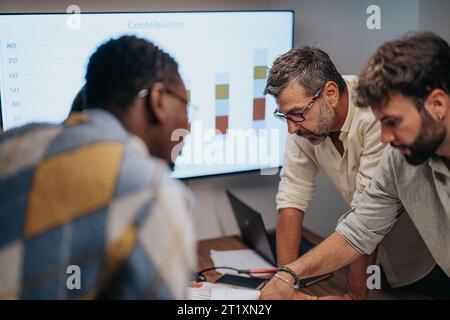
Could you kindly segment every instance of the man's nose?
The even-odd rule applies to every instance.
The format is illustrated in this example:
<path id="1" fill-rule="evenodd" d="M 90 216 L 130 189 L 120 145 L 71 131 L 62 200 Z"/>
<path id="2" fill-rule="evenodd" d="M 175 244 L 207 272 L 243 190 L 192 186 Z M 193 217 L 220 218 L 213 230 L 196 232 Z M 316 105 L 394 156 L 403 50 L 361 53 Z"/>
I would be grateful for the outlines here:
<path id="1" fill-rule="evenodd" d="M 288 119 L 287 121 L 288 127 L 288 131 L 290 134 L 294 134 L 295 133 L 299 130 L 299 126 L 298 123 L 297 123 L 293 121 Z"/>
<path id="2" fill-rule="evenodd" d="M 387 144 L 393 142 L 395 139 L 395 137 L 392 131 L 392 130 L 382 126 L 381 131 L 381 139 L 382 143 Z"/>

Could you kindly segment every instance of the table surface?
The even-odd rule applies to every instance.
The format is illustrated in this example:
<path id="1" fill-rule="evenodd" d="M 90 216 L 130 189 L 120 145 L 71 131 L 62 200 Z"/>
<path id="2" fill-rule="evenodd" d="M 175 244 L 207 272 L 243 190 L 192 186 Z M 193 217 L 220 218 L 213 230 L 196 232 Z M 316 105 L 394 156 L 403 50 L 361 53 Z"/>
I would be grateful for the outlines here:
<path id="1" fill-rule="evenodd" d="M 198 242 L 198 270 L 209 268 L 214 266 L 210 256 L 210 250 L 228 250 L 247 249 L 248 247 L 241 242 L 238 236 L 228 236 L 219 238 L 204 240 Z M 339 295 L 344 293 L 346 288 L 348 268 L 346 267 L 333 273 L 332 277 L 306 287 L 301 290 L 307 294 L 320 296 L 333 295 Z M 368 299 L 383 300 L 416 299 L 426 299 L 427 297 L 410 291 L 395 289 L 397 290 L 372 290 L 369 292 Z M 204 274 L 209 282 L 215 282 L 221 275 L 214 271 L 209 271 Z"/>

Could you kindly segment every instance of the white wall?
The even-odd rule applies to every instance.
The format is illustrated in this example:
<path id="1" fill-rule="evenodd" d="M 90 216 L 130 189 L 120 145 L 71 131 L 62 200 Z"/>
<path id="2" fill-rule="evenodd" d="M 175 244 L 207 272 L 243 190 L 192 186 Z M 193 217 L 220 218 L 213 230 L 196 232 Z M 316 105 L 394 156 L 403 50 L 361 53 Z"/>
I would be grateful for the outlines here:
<path id="1" fill-rule="evenodd" d="M 449 20 L 450 8 L 450 1 L 446 0 L 420 0 L 419 7 L 419 30 L 424 31 L 430 31 L 438 33 L 442 37 L 447 41 L 450 42 L 450 24 Z"/>
<path id="2" fill-rule="evenodd" d="M 272 0 L 272 9 L 294 9 L 296 17 L 295 38 L 296 45 L 302 46 L 306 45 L 318 47 L 329 53 L 340 72 L 344 74 L 358 74 L 369 56 L 380 44 L 412 30 L 416 30 L 418 25 L 418 0 L 297 0 Z M 369 30 L 365 24 L 368 16 L 366 12 L 368 5 L 378 5 L 381 10 L 381 30 Z"/>

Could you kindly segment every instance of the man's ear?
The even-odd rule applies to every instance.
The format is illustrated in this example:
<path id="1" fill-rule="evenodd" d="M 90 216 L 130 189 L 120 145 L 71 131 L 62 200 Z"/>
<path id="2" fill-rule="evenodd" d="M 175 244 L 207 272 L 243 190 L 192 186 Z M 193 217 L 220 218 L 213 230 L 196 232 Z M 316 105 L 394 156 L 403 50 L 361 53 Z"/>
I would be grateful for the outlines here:
<path id="1" fill-rule="evenodd" d="M 157 123 L 163 123 L 167 116 L 163 101 L 164 97 L 164 93 L 165 87 L 162 83 L 156 82 L 151 88 L 148 98 L 150 103 L 149 108 L 149 112 L 153 120 Z"/>
<path id="2" fill-rule="evenodd" d="M 338 104 L 339 98 L 339 89 L 337 84 L 333 81 L 328 81 L 324 86 L 324 88 L 322 94 L 328 103 L 331 107 L 336 108 Z"/>
<path id="3" fill-rule="evenodd" d="M 429 95 L 425 101 L 424 106 L 429 113 L 430 113 L 432 117 L 438 120 L 442 120 L 449 111 L 450 107 L 450 98 L 446 92 L 441 89 L 434 89 Z"/>

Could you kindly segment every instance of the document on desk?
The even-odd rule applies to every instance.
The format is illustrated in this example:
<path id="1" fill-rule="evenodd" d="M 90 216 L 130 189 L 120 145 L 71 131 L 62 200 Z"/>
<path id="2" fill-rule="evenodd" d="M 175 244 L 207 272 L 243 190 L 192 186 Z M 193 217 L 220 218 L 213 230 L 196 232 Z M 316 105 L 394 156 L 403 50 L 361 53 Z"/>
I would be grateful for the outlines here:
<path id="1" fill-rule="evenodd" d="M 210 250 L 211 258 L 215 267 L 230 267 L 238 269 L 271 269 L 275 267 L 265 260 L 258 254 L 254 250 L 248 249 L 241 250 L 224 250 L 226 251 Z M 234 270 L 220 269 L 216 271 L 223 274 L 227 273 L 232 274 L 237 274 Z"/>
<path id="2" fill-rule="evenodd" d="M 187 294 L 189 300 L 259 300 L 260 294 L 260 290 L 246 289 L 237 289 L 222 285 L 204 282 L 201 287 L 195 288 L 188 288 L 188 292 Z"/>

